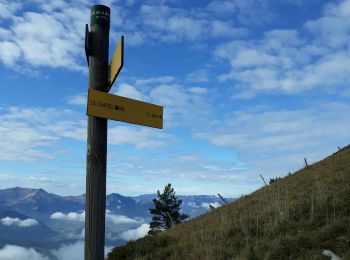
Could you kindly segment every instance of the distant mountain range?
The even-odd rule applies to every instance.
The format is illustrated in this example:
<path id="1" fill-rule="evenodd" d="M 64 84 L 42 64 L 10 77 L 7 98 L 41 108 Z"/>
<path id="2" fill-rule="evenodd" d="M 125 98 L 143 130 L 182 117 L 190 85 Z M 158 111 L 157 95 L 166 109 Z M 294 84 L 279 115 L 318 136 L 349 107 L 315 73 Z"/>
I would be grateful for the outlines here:
<path id="1" fill-rule="evenodd" d="M 42 189 L 32 189 L 16 187 L 7 189 L 0 189 L 0 248 L 6 244 L 10 244 L 38 248 L 42 251 L 59 247 L 65 243 L 77 241 L 83 239 L 84 224 L 85 195 L 75 196 L 61 196 L 51 193 L 49 193 Z M 152 199 L 156 198 L 156 194 L 147 194 L 134 197 L 125 196 L 115 193 L 106 196 L 106 207 L 107 211 L 106 220 L 106 245 L 120 245 L 127 242 L 120 234 L 129 230 L 134 229 L 145 223 L 150 223 L 151 216 L 148 210 L 153 207 Z M 209 211 L 209 204 L 216 207 L 224 203 L 219 197 L 206 195 L 183 196 L 179 195 L 178 198 L 183 200 L 181 210 L 192 218 Z M 234 199 L 226 199 L 231 202 Z"/>
<path id="2" fill-rule="evenodd" d="M 14 211 L 30 216 L 30 217 L 44 222 L 47 221 L 54 212 L 76 212 L 84 209 L 84 203 L 80 201 L 74 197 L 64 197 L 49 193 L 42 189 L 33 189 L 14 187 L 16 188 L 12 188 L 0 190 L 0 209 L 6 210 L 10 210 Z"/>

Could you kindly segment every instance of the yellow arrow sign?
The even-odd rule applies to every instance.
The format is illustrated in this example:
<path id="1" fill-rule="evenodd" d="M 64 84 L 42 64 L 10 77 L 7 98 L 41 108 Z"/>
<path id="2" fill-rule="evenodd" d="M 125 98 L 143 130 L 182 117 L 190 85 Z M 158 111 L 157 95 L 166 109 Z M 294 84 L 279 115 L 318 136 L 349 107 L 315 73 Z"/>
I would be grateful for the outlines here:
<path id="1" fill-rule="evenodd" d="M 124 36 L 121 36 L 120 40 L 117 45 L 117 46 L 114 51 L 109 67 L 109 89 L 111 88 L 116 78 L 121 70 L 123 66 L 124 60 Z"/>
<path id="2" fill-rule="evenodd" d="M 94 116 L 109 119 L 130 123 L 163 129 L 163 107 L 149 103 L 144 102 L 128 98 L 110 94 L 103 92 L 89 89 L 88 95 L 88 99 L 87 114 L 90 116 Z"/>

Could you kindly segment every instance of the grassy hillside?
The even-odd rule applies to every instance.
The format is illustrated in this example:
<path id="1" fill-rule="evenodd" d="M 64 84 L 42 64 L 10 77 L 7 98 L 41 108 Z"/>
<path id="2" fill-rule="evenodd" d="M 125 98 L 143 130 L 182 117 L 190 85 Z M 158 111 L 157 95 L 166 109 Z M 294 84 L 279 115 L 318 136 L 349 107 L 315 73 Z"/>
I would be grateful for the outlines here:
<path id="1" fill-rule="evenodd" d="M 108 259 L 271 259 L 330 259 L 321 254 L 324 249 L 330 250 L 346 259 L 350 259 L 350 145 L 323 160 L 271 184 L 218 209 L 152 237 L 148 236 L 139 240 L 130 242 L 125 246 L 113 249 L 108 255 Z"/>

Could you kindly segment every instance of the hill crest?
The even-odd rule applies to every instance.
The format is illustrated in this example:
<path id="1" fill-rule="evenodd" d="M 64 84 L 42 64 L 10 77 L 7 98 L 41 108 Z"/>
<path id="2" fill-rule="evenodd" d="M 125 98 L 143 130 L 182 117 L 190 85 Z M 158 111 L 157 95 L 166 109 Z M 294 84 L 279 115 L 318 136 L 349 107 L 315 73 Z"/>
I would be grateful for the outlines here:
<path id="1" fill-rule="evenodd" d="M 326 249 L 334 252 L 345 259 L 350 259 L 350 145 L 319 161 L 288 176 L 239 199 L 232 203 L 223 206 L 211 212 L 177 226 L 165 232 L 130 242 L 126 245 L 112 250 L 107 259 L 250 259 L 326 259 L 321 252 Z"/>

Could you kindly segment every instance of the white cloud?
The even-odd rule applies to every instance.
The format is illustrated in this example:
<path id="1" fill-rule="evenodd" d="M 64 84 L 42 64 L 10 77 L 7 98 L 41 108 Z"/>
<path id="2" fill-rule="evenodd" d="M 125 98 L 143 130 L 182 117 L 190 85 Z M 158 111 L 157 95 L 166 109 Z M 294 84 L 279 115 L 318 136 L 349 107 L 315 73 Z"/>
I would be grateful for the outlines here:
<path id="1" fill-rule="evenodd" d="M 85 220 L 85 211 L 80 213 L 74 212 L 70 212 L 66 214 L 65 214 L 61 212 L 57 212 L 53 213 L 50 217 L 50 219 L 58 220 L 71 221 L 84 222 Z M 106 210 L 106 219 L 109 223 L 121 225 L 128 224 L 135 224 L 139 223 L 139 221 L 128 217 L 123 215 L 117 215 L 111 214 L 109 210 Z"/>
<path id="2" fill-rule="evenodd" d="M 120 238 L 126 241 L 132 240 L 136 240 L 136 239 L 144 237 L 148 233 L 149 229 L 149 224 L 142 224 L 142 225 L 135 229 L 131 229 L 123 232 L 120 234 Z"/>
<path id="3" fill-rule="evenodd" d="M 199 160 L 198 156 L 196 155 L 181 155 L 183 156 L 179 156 L 178 159 L 182 161 L 189 162 L 195 162 Z"/>
<path id="4" fill-rule="evenodd" d="M 19 227 L 28 227 L 33 226 L 38 224 L 38 221 L 34 220 L 36 219 L 32 219 L 28 218 L 30 219 L 26 219 L 19 223 Z"/>
<path id="5" fill-rule="evenodd" d="M 191 82 L 208 82 L 209 80 L 209 74 L 207 70 L 203 69 L 199 69 L 199 70 L 194 71 L 191 73 L 187 75 L 187 80 Z"/>
<path id="6" fill-rule="evenodd" d="M 3 1 L 0 1 L 0 18 L 4 19 L 8 19 L 14 16 L 13 15 L 13 14 L 22 7 L 22 3 L 20 3 L 17 1 L 12 1 L 10 2 L 5 0 L 1 0 Z"/>
<path id="7" fill-rule="evenodd" d="M 7 30 L 3 28 L 0 28 L 0 38 L 4 39 L 5 41 L 9 36 L 10 38 L 11 33 Z M 6 43 L 6 42 L 7 41 L 3 42 Z"/>
<path id="8" fill-rule="evenodd" d="M 61 10 L 66 7 L 66 5 L 65 1 L 61 0 L 58 0 L 46 2 L 38 0 L 36 0 L 36 2 L 41 4 L 40 7 L 43 10 L 47 12 L 51 12 L 57 10 Z"/>
<path id="9" fill-rule="evenodd" d="M 281 92 L 289 94 L 299 93 L 306 90 L 320 88 L 345 88 L 350 82 L 350 55 L 346 46 L 350 39 L 350 34 L 346 28 L 350 25 L 346 10 L 350 1 L 342 1 L 336 4 L 328 5 L 325 9 L 324 15 L 318 19 L 306 22 L 304 27 L 299 31 L 277 29 L 265 32 L 263 38 L 244 41 L 233 41 L 216 47 L 215 56 L 224 60 L 228 60 L 232 68 L 230 72 L 222 74 L 217 78 L 221 81 L 235 80 L 235 98 L 251 98 L 260 92 Z M 303 32 L 304 28 L 307 33 Z"/>
<path id="10" fill-rule="evenodd" d="M 1 219 L 1 222 L 3 225 L 10 226 L 26 227 L 30 227 L 39 224 L 39 222 L 34 219 L 29 218 L 27 219 L 22 220 L 18 218 L 5 217 Z"/>
<path id="11" fill-rule="evenodd" d="M 186 17 L 178 17 L 174 16 L 176 17 L 170 17 L 167 21 L 165 28 L 170 31 L 169 32 L 169 33 L 165 39 L 168 40 L 173 41 L 185 39 L 191 40 L 193 41 L 198 39 L 203 33 L 203 26 L 200 21 Z"/>
<path id="12" fill-rule="evenodd" d="M 209 95 L 203 95 L 203 92 L 208 92 L 201 88 L 191 88 L 187 89 L 183 86 L 178 84 L 166 85 L 162 84 L 153 88 L 149 93 L 151 100 L 156 104 L 162 104 L 164 107 L 164 122 L 165 128 L 170 127 L 175 127 L 187 125 L 193 127 L 200 126 L 210 118 L 212 114 L 212 111 L 207 109 L 210 103 L 212 97 Z"/>
<path id="13" fill-rule="evenodd" d="M 109 144 L 116 145 L 130 144 L 134 145 L 137 149 L 146 148 L 153 148 L 162 147 L 166 145 L 171 136 L 163 133 L 159 130 L 147 128 L 143 128 L 127 126 L 119 126 L 115 127 L 111 127 L 108 131 L 109 133 L 108 140 Z"/>
<path id="14" fill-rule="evenodd" d="M 213 37 L 230 37 L 241 34 L 241 30 L 237 28 L 233 24 L 226 21 L 216 19 L 212 17 L 203 9 L 198 8 L 186 10 L 179 8 L 173 8 L 164 4 L 158 5 L 151 5 L 143 4 L 140 9 L 141 27 L 148 31 L 149 31 L 148 36 L 158 41 L 170 42 L 189 41 L 199 41 Z"/>
<path id="15" fill-rule="evenodd" d="M 197 180 L 196 182 L 195 180 L 195 185 L 182 185 L 176 186 L 176 192 L 179 194 L 189 194 L 187 195 L 196 194 L 203 194 L 203 191 L 206 194 L 210 193 L 208 189 L 201 190 L 202 186 L 200 185 L 196 186 L 194 186 L 198 184 Z"/>
<path id="16" fill-rule="evenodd" d="M 27 67 L 31 69 L 44 67 L 63 68 L 82 72 L 86 72 L 85 55 L 83 51 L 84 37 L 84 28 L 89 18 L 89 8 L 91 4 L 87 1 L 79 1 L 71 2 L 64 0 L 60 0 L 48 2 L 32 0 L 30 4 L 34 7 L 29 11 L 21 8 L 23 4 L 18 2 L 4 3 L 0 2 L 0 16 L 8 21 L 8 28 L 0 31 L 0 51 L 6 49 L 0 60 L 7 66 L 16 70 L 20 62 L 22 71 Z M 205 9 L 195 8 L 188 10 L 184 8 L 175 8 L 162 4 L 153 5 L 149 4 L 142 4 L 136 8 L 130 10 L 130 4 L 124 1 L 116 3 L 107 1 L 113 12 L 118 13 L 118 16 L 112 16 L 111 23 L 111 38 L 118 34 L 122 31 L 128 40 L 129 45 L 138 45 L 161 41 L 165 42 L 194 41 L 222 37 L 233 37 L 241 34 L 241 30 L 226 20 L 211 17 Z M 125 18 L 133 16 L 132 20 Z"/>
<path id="17" fill-rule="evenodd" d="M 28 66 L 40 67 L 44 66 L 57 68 L 58 67 L 68 68 L 72 70 L 85 71 L 86 69 L 80 64 L 84 54 L 80 51 L 83 47 L 83 34 L 84 26 L 88 21 L 89 8 L 88 3 L 79 2 L 75 3 L 69 3 L 69 9 L 67 9 L 68 3 L 64 1 L 54 1 L 49 3 L 37 1 L 31 4 L 36 4 L 38 8 L 44 10 L 44 12 L 37 12 L 29 11 L 19 12 L 19 5 L 9 4 L 10 7 L 5 10 L 3 4 L 0 4 L 0 10 L 3 10 L 2 14 L 8 19 L 9 26 L 8 31 L 12 32 L 4 39 L 0 39 L 0 49 L 6 46 L 6 55 L 1 58 L 5 65 L 16 69 L 16 66 L 20 61 L 22 69 Z"/>
<path id="18" fill-rule="evenodd" d="M 31 248 L 26 248 L 18 246 L 12 245 L 6 245 L 1 249 L 0 250 L 0 259 L 5 260 L 21 259 L 32 260 L 49 260 L 49 258 L 45 256 L 44 256 L 35 250 Z"/>
<path id="19" fill-rule="evenodd" d="M 26 188 L 34 188 L 32 187 L 47 189 L 50 185 L 52 189 L 57 187 L 64 188 L 70 188 L 71 182 L 69 185 L 60 183 L 59 181 L 52 182 L 48 181 L 32 180 L 28 178 L 21 175 L 14 174 L 12 170 L 11 174 L 6 172 L 4 172 L 5 174 L 0 173 L 0 188 L 4 188 L 5 189 L 7 188 L 16 186 Z M 0 220 L 0 224 L 1 226 L 1 222 Z M 62 191 L 65 192 L 67 191 Z"/>
<path id="20" fill-rule="evenodd" d="M 231 181 L 244 180 L 248 178 L 241 178 L 234 174 L 235 172 L 244 168 L 237 160 L 234 155 L 222 157 L 215 156 L 216 152 L 222 152 L 215 147 L 211 150 L 214 155 L 209 157 L 207 153 L 199 151 L 195 154 L 187 154 L 181 155 L 171 151 L 170 154 L 160 154 L 152 157 L 152 160 L 146 160 L 141 156 L 121 156 L 119 153 L 117 161 L 114 161 L 115 165 L 110 168 L 113 175 L 123 175 L 127 174 L 138 178 L 142 178 L 148 183 L 156 183 L 162 180 L 168 182 L 172 181 L 179 182 L 182 187 L 184 181 L 192 183 L 201 183 L 201 185 L 206 182 L 226 182 Z M 201 190 L 196 187 L 188 187 L 178 188 L 180 192 L 188 194 L 195 194 Z M 142 184 L 142 186 L 136 189 L 148 189 L 147 184 Z M 123 185 L 123 190 L 126 185 Z"/>
<path id="21" fill-rule="evenodd" d="M 210 205 L 214 207 L 215 208 L 217 208 L 221 206 L 221 204 L 217 202 L 212 203 L 208 203 L 204 202 L 200 205 L 203 207 L 207 209 L 210 209 Z"/>
<path id="22" fill-rule="evenodd" d="M 2 224 L 8 226 L 14 225 L 20 221 L 20 219 L 19 218 L 15 218 L 5 217 L 6 218 L 2 218 L 1 221 Z"/>
<path id="23" fill-rule="evenodd" d="M 137 86 L 152 85 L 165 84 L 169 84 L 174 82 L 175 81 L 175 77 L 171 76 L 163 76 L 159 77 L 153 77 L 141 79 L 137 79 L 135 82 L 136 87 Z"/>
<path id="24" fill-rule="evenodd" d="M 231 17 L 233 16 L 237 18 L 240 23 L 248 26 L 251 25 L 265 23 L 269 22 L 275 16 L 271 11 L 271 4 L 269 1 L 259 0 L 231 0 L 229 1 L 213 1 L 208 5 L 206 9 L 214 13 L 219 17 L 225 16 L 227 17 Z"/>
<path id="25" fill-rule="evenodd" d="M 203 94 L 207 94 L 209 92 L 208 89 L 201 87 L 192 87 L 188 89 L 190 90 L 189 91 L 194 94 L 198 94 L 202 95 Z"/>
<path id="26" fill-rule="evenodd" d="M 79 260 L 84 259 L 84 242 L 82 241 L 78 241 L 77 243 L 71 244 L 62 245 L 58 250 L 51 250 L 51 253 L 60 260 L 66 260 L 64 259 L 75 260 Z M 106 247 L 104 248 L 105 256 L 106 256 L 111 249 L 110 247 Z"/>
<path id="27" fill-rule="evenodd" d="M 267 109 L 259 108 L 259 110 L 241 111 L 236 111 L 231 115 L 226 117 L 225 121 L 217 122 L 217 126 L 211 130 L 206 132 L 198 132 L 194 134 L 194 137 L 208 141 L 216 146 L 223 147 L 228 147 L 236 151 L 239 155 L 240 160 L 247 164 L 249 168 L 245 170 L 239 170 L 233 171 L 233 176 L 244 176 L 244 172 L 258 171 L 262 170 L 271 177 L 275 177 L 288 170 L 293 171 L 302 167 L 302 160 L 306 157 L 313 162 L 322 158 L 333 151 L 338 145 L 341 146 L 347 143 L 350 136 L 346 129 L 350 127 L 350 121 L 347 114 L 350 113 L 350 105 L 342 103 L 327 103 L 320 106 L 316 105 L 303 109 L 274 111 Z"/>
<path id="28" fill-rule="evenodd" d="M 128 44 L 130 44 L 132 46 L 139 46 L 145 43 L 145 38 L 148 35 L 141 31 L 136 31 L 134 32 L 127 32 L 125 37 L 127 38 Z"/>
<path id="29" fill-rule="evenodd" d="M 212 102 L 215 94 L 215 89 L 210 89 L 198 86 L 189 86 L 177 84 L 177 80 L 174 77 L 166 76 L 161 77 L 154 77 L 135 80 L 134 84 L 126 84 L 124 89 L 123 87 L 115 93 L 127 96 L 132 96 L 143 101 L 164 106 L 164 129 L 182 126 L 199 127 L 206 122 L 208 118 L 213 115 L 213 111 L 207 108 L 212 106 Z M 150 141 L 154 142 L 156 140 L 151 138 Z M 163 139 L 156 138 L 158 140 L 163 141 Z M 139 134 L 145 134 L 141 131 Z M 123 130 L 121 127 L 119 131 Z"/>
<path id="30" fill-rule="evenodd" d="M 65 137 L 67 138 L 71 138 L 76 140 L 85 142 L 87 139 L 87 124 L 86 120 L 81 120 L 80 118 L 74 121 L 73 117 L 71 121 L 65 120 L 53 122 L 52 121 L 51 125 L 46 127 L 47 131 L 51 131 L 57 135 L 61 138 Z"/>
<path id="31" fill-rule="evenodd" d="M 28 180 L 36 182 L 47 183 L 51 183 L 56 181 L 54 179 L 50 179 L 46 177 L 39 177 L 32 176 L 28 177 Z"/>
<path id="32" fill-rule="evenodd" d="M 17 61 L 21 54 L 21 51 L 19 47 L 15 43 L 7 41 L 3 41 L 5 42 L 0 42 L 0 53 L 2 53 L 2 56 L 1 54 L 0 58 L 5 65 L 9 66 L 14 65 L 16 61 Z"/>
<path id="33" fill-rule="evenodd" d="M 188 202 L 187 205 L 194 208 L 198 208 L 201 207 L 194 202 Z"/>
<path id="34" fill-rule="evenodd" d="M 53 255 L 57 257 L 58 259 L 62 259 L 79 260 L 84 259 L 84 243 L 82 242 L 76 242 L 78 243 L 64 245 L 60 248 L 58 250 L 54 250 L 52 251 Z"/>
<path id="35" fill-rule="evenodd" d="M 83 239 L 85 238 L 85 229 L 84 227 L 81 231 L 81 232 L 79 236 L 82 240 Z"/>
<path id="36" fill-rule="evenodd" d="M 87 95 L 85 94 L 79 94 L 81 95 L 77 95 L 69 97 L 68 96 L 67 103 L 71 105 L 84 106 L 86 107 L 87 103 Z"/>
<path id="37" fill-rule="evenodd" d="M 73 121 L 67 122 L 65 118 L 69 116 L 73 119 L 76 115 L 75 113 L 69 110 L 60 110 L 49 108 L 44 108 L 30 107 L 26 108 L 13 106 L 7 108 L 3 107 L 0 111 L 0 119 L 2 123 L 0 127 L 0 144 L 2 148 L 0 151 L 0 156 L 1 160 L 12 160 L 28 162 L 32 162 L 41 159 L 52 159 L 56 155 L 52 152 L 43 151 L 45 148 L 49 148 L 52 144 L 64 137 L 71 137 L 80 128 L 79 121 Z M 80 134 L 75 138 L 81 138 L 85 135 Z"/>
<path id="38" fill-rule="evenodd" d="M 212 1 L 207 7 L 207 9 L 213 12 L 220 13 L 220 14 L 227 13 L 233 13 L 238 11 L 238 8 L 236 3 L 234 2 L 236 1 Z"/>
<path id="39" fill-rule="evenodd" d="M 51 219 L 62 220 L 66 218 L 66 215 L 64 213 L 60 212 L 57 212 L 53 213 L 50 217 Z"/>
<path id="40" fill-rule="evenodd" d="M 27 248 L 14 245 L 6 245 L 0 249 L 0 259 L 3 260 L 33 260 L 49 260 L 52 258 L 44 255 L 31 248 Z M 78 241 L 77 243 L 71 244 L 62 245 L 59 249 L 55 250 L 50 250 L 50 254 L 60 260 L 68 259 L 71 260 L 79 260 L 84 259 L 84 241 Z M 113 248 L 105 247 L 104 252 L 105 250 L 105 256 L 107 256 L 108 252 Z"/>
<path id="41" fill-rule="evenodd" d="M 310 21 L 305 24 L 306 28 L 312 33 L 315 38 L 315 43 L 327 46 L 333 48 L 342 47 L 346 47 L 350 36 L 350 34 L 347 29 L 350 23 L 349 20 L 350 14 L 349 10 L 350 2 L 349 0 L 345 0 L 341 1 L 337 1 L 329 4 L 325 6 L 324 11 L 324 15 L 318 19 Z"/>
<path id="42" fill-rule="evenodd" d="M 305 144 L 306 140 L 310 137 L 310 141 L 315 138 L 326 139 L 326 136 L 333 137 L 333 131 L 338 133 L 336 139 L 341 138 L 347 138 L 346 132 L 342 130 L 346 124 L 350 124 L 350 120 L 347 120 L 345 112 L 350 110 L 348 105 L 340 103 L 324 104 L 322 108 L 316 107 L 312 107 L 302 110 L 266 111 L 260 113 L 254 112 L 244 112 L 240 111 L 235 113 L 227 124 L 226 134 L 222 133 L 212 136 L 212 141 L 215 145 L 224 146 L 233 146 L 249 150 L 263 145 L 276 148 L 286 145 L 290 148 L 293 145 L 300 145 Z M 322 128 L 322 131 L 316 130 Z M 318 126 L 321 128 L 314 128 Z"/>
<path id="43" fill-rule="evenodd" d="M 65 214 L 61 212 L 54 212 L 50 217 L 51 219 L 58 220 L 71 221 L 84 222 L 85 220 L 85 212 L 78 213 L 74 212 L 70 212 L 67 214 Z"/>
<path id="44" fill-rule="evenodd" d="M 119 88 L 112 94 L 114 94 L 122 96 L 129 98 L 138 100 L 143 101 L 147 101 L 144 95 L 134 87 L 128 84 L 127 84 L 124 83 L 117 87 Z"/>
<path id="45" fill-rule="evenodd" d="M 219 20 L 212 20 L 209 26 L 210 26 L 210 32 L 212 36 L 212 37 L 216 38 L 217 37 L 230 37 L 234 38 L 236 36 L 242 36 L 246 33 L 244 29 L 237 29 L 229 23 L 225 21 Z"/>
<path id="46" fill-rule="evenodd" d="M 139 223 L 139 221 L 128 217 L 123 215 L 115 215 L 108 213 L 106 213 L 106 220 L 114 224 L 122 225 L 125 224 L 135 224 Z"/>
<path id="47" fill-rule="evenodd" d="M 0 181 L 4 182 L 9 181 L 13 181 L 17 178 L 13 176 L 14 175 L 6 174 L 1 174 L 0 172 Z"/>
<path id="48" fill-rule="evenodd" d="M 0 151 L 0 156 L 1 160 L 12 160 L 28 162 L 33 162 L 42 159 L 46 160 L 54 158 L 61 153 L 55 150 L 55 144 L 65 138 L 71 138 L 76 140 L 85 142 L 87 137 L 87 123 L 84 115 L 78 113 L 71 110 L 36 107 L 0 107 L 0 119 L 2 123 L 0 127 L 0 144 L 2 148 Z M 118 126 L 109 128 L 109 144 L 114 145 L 132 144 L 140 149 L 162 147 L 166 145 L 173 136 L 166 134 L 159 130 L 132 126 Z M 30 179 L 34 181 L 34 176 Z"/>

